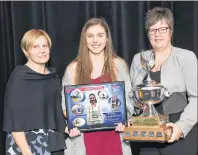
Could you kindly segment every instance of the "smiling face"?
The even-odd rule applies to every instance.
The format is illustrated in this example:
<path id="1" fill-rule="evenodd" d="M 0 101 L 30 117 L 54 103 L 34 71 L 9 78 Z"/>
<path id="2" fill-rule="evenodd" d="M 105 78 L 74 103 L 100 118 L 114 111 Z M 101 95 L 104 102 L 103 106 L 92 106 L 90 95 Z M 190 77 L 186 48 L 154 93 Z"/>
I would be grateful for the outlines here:
<path id="1" fill-rule="evenodd" d="M 90 103 L 92 103 L 92 104 L 97 102 L 95 96 L 96 95 L 91 94 L 89 97 Z"/>
<path id="2" fill-rule="evenodd" d="M 94 26 L 90 26 L 86 31 L 86 36 L 87 46 L 89 50 L 89 52 L 93 53 L 94 54 L 101 54 L 99 53 L 104 52 L 104 49 L 106 45 L 107 39 L 108 41 L 107 35 L 104 28 L 100 25 L 92 25 Z"/>
<path id="3" fill-rule="evenodd" d="M 155 24 L 151 26 L 150 27 L 148 30 L 148 37 L 152 47 L 155 50 L 163 50 L 167 48 L 171 47 L 171 43 L 172 31 L 169 26 L 165 20 L 161 20 L 159 21 Z M 154 32 L 155 30 L 155 34 Z"/>
<path id="4" fill-rule="evenodd" d="M 45 65 L 45 63 L 47 63 L 50 57 L 50 48 L 48 44 L 47 40 L 44 36 L 40 36 L 39 38 L 35 40 L 35 41 L 32 45 L 28 50 L 29 51 L 25 51 L 23 48 L 23 51 L 26 56 L 28 60 L 28 63 L 34 65 Z"/>

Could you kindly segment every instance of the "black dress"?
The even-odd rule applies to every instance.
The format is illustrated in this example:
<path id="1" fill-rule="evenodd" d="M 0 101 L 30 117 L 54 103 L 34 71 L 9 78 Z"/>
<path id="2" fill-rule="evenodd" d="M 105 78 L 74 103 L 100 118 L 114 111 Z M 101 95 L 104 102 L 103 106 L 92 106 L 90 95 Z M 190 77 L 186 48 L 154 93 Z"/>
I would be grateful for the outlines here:
<path id="1" fill-rule="evenodd" d="M 6 141 L 6 155 L 18 155 L 22 154 L 20 150 L 16 144 L 12 136 L 11 132 L 25 132 L 26 138 L 31 151 L 35 155 L 48 155 L 52 154 L 56 152 L 62 152 L 65 148 L 65 142 L 64 133 L 65 125 L 63 113 L 61 107 L 61 88 L 60 81 L 54 68 L 49 68 L 50 73 L 45 75 L 35 72 L 27 66 L 17 66 L 11 75 L 6 88 L 4 106 L 4 119 L 3 130 L 7 132 Z"/>

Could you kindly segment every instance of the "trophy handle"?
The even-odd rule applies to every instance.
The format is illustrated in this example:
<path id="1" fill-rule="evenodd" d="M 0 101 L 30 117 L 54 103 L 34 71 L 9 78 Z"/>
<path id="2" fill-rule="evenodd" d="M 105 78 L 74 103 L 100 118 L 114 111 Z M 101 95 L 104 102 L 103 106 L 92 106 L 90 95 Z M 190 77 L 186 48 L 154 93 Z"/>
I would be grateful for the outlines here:
<path id="1" fill-rule="evenodd" d="M 168 89 L 164 87 L 163 88 L 162 92 L 163 91 L 162 95 L 163 94 L 160 100 L 161 103 L 165 98 L 166 96 L 167 98 L 170 97 L 171 93 L 172 92 L 168 91 Z"/>
<path id="2" fill-rule="evenodd" d="M 167 88 L 164 88 L 164 94 L 166 97 L 170 97 L 172 93 L 170 91 L 169 92 Z"/>

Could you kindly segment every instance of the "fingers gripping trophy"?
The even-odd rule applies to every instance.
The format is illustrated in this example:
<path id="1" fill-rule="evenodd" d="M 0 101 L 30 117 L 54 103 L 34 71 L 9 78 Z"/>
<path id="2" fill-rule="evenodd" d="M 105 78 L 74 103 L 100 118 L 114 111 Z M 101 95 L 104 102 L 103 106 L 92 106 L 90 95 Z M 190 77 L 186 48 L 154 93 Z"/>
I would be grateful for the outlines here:
<path id="1" fill-rule="evenodd" d="M 134 98 L 138 107 L 143 110 L 143 113 L 139 116 L 134 116 L 130 121 L 129 119 L 128 127 L 125 128 L 124 133 L 124 140 L 129 141 L 145 141 L 160 142 L 164 142 L 170 139 L 172 133 L 172 129 L 171 127 L 167 127 L 165 124 L 169 122 L 168 115 L 162 115 L 157 112 L 154 106 L 154 104 L 159 104 L 164 101 L 165 98 L 170 96 L 171 95 L 165 87 L 159 83 L 158 83 L 151 79 L 150 75 L 150 71 L 154 65 L 155 63 L 155 57 L 153 53 L 148 57 L 146 58 L 142 53 L 141 51 L 140 56 L 140 61 L 143 69 L 145 70 L 146 74 L 146 79 L 142 83 L 138 85 L 133 88 Z"/>

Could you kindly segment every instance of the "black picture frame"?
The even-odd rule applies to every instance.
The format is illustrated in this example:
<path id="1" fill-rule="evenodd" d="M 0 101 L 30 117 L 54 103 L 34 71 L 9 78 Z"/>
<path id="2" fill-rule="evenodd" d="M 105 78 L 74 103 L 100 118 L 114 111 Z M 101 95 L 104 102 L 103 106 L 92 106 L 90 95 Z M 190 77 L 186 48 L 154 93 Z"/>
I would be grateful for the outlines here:
<path id="1" fill-rule="evenodd" d="M 106 82 L 94 84 L 71 85 L 64 86 L 65 102 L 66 100 L 67 120 L 68 128 L 69 130 L 75 127 L 77 127 L 81 132 L 85 132 L 101 130 L 110 130 L 115 129 L 118 123 L 123 123 L 121 124 L 127 125 L 126 105 L 125 92 L 125 85 L 124 81 L 117 81 L 115 82 Z"/>

